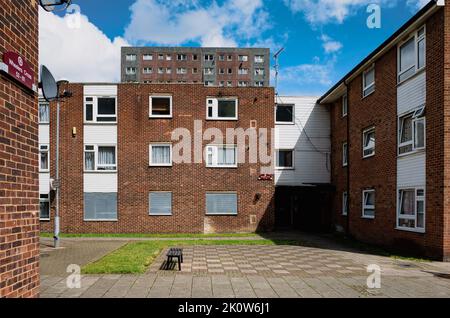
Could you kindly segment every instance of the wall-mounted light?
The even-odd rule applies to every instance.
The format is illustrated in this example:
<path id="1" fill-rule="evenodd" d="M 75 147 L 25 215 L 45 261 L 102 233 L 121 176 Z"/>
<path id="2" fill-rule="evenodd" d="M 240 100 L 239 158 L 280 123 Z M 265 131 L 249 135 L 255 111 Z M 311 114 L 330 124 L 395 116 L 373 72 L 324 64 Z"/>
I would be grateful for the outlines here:
<path id="1" fill-rule="evenodd" d="M 72 0 L 39 0 L 39 3 L 43 9 L 50 12 L 53 11 L 60 11 L 64 10 L 70 5 Z"/>
<path id="2" fill-rule="evenodd" d="M 78 128 L 74 127 L 72 129 L 72 136 L 75 138 L 77 134 L 77 129 Z"/>

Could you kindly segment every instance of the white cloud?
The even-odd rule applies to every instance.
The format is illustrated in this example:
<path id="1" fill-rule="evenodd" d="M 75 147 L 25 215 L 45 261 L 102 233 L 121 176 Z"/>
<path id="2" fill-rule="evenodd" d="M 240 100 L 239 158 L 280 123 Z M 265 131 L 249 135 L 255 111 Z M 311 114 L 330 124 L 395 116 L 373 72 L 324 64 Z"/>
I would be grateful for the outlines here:
<path id="1" fill-rule="evenodd" d="M 308 22 L 313 25 L 317 25 L 331 23 L 343 23 L 346 18 L 355 14 L 356 11 L 373 3 L 377 3 L 386 6 L 391 7 L 396 5 L 397 0 L 284 0 L 285 5 L 287 5 L 293 13 L 303 13 Z"/>
<path id="2" fill-rule="evenodd" d="M 200 6 L 196 0 L 137 0 L 131 7 L 131 21 L 125 31 L 125 38 L 134 44 L 180 45 L 191 42 L 197 42 L 204 46 L 217 46 L 234 47 L 238 45 L 240 41 L 260 40 L 263 32 L 271 27 L 269 20 L 269 14 L 264 9 L 262 0 L 230 0 L 221 5 L 214 1 L 208 6 Z"/>
<path id="3" fill-rule="evenodd" d="M 343 48 L 343 44 L 341 42 L 337 41 L 334 40 L 327 35 L 323 34 L 320 39 L 321 39 L 323 48 L 327 54 L 333 53 L 337 53 L 338 52 Z"/>
<path id="4" fill-rule="evenodd" d="M 46 65 L 53 73 L 56 79 L 64 78 L 74 82 L 115 82 L 120 81 L 120 50 L 122 46 L 128 46 L 127 42 L 122 38 L 118 37 L 111 41 L 105 34 L 89 21 L 87 17 L 79 13 L 75 13 L 61 17 L 40 9 L 39 14 L 40 23 L 39 30 L 40 64 Z"/>
<path id="5" fill-rule="evenodd" d="M 430 0 L 407 0 L 407 5 L 409 6 L 414 10 L 418 10 L 422 8 L 430 2 Z"/>

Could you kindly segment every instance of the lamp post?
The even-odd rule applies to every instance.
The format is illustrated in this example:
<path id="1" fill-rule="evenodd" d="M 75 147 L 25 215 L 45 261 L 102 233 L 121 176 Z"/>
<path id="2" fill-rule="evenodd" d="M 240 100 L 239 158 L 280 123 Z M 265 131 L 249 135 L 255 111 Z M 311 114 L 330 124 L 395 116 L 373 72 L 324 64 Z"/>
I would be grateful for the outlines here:
<path id="1" fill-rule="evenodd" d="M 67 90 L 63 88 L 70 83 L 66 80 L 61 80 L 56 83 L 57 85 L 57 99 L 56 97 L 57 104 L 56 127 L 56 140 L 55 171 L 55 179 L 56 183 L 55 187 L 56 195 L 55 201 L 54 236 L 54 247 L 59 249 L 60 243 L 60 238 L 59 240 L 60 230 L 60 188 L 61 186 L 59 168 L 59 159 L 60 127 L 60 103 L 62 99 L 71 97 L 73 95 Z"/>
<path id="2" fill-rule="evenodd" d="M 61 11 L 66 9 L 70 4 L 72 0 L 39 0 L 39 3 L 43 9 L 50 12 L 53 11 Z"/>

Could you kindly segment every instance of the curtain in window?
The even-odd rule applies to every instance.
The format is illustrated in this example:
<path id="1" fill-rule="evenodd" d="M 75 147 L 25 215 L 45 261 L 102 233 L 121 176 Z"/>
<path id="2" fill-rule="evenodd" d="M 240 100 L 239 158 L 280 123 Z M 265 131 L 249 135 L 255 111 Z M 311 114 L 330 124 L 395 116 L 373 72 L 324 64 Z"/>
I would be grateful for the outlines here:
<path id="1" fill-rule="evenodd" d="M 114 167 L 113 167 L 116 163 L 115 151 L 115 147 L 99 147 L 98 150 L 98 166 L 103 169 L 108 170 L 114 170 Z"/>
<path id="2" fill-rule="evenodd" d="M 403 123 L 401 137 L 401 141 L 402 143 L 406 142 L 411 141 L 413 137 L 412 134 L 412 117 L 408 117 L 403 119 Z"/>
<path id="3" fill-rule="evenodd" d="M 170 147 L 168 146 L 152 146 L 152 164 L 169 164 L 171 163 L 170 158 Z"/>
<path id="4" fill-rule="evenodd" d="M 221 165 L 234 165 L 236 160 L 235 161 L 236 155 L 236 149 L 234 148 L 230 148 L 220 147 L 222 148 L 218 148 L 218 164 Z"/>
<path id="5" fill-rule="evenodd" d="M 41 151 L 40 156 L 40 160 L 41 170 L 48 170 L 49 168 L 48 156 L 48 152 L 46 151 Z"/>
<path id="6" fill-rule="evenodd" d="M 206 198 L 207 214 L 226 214 L 237 215 L 237 194 L 231 193 L 207 193 Z"/>
<path id="7" fill-rule="evenodd" d="M 149 194 L 149 211 L 150 215 L 170 215 L 172 212 L 172 193 L 168 192 L 153 192 Z"/>
<path id="8" fill-rule="evenodd" d="M 39 122 L 43 123 L 47 123 L 50 121 L 49 104 L 47 103 L 43 103 L 39 104 Z"/>
<path id="9" fill-rule="evenodd" d="M 84 216 L 85 220 L 117 220 L 117 193 L 84 193 Z"/>
<path id="10" fill-rule="evenodd" d="M 406 215 L 414 215 L 415 213 L 415 200 L 414 191 L 402 191 L 402 199 L 401 214 Z"/>
<path id="11" fill-rule="evenodd" d="M 85 170 L 90 171 L 96 170 L 95 169 L 95 152 L 85 152 Z"/>

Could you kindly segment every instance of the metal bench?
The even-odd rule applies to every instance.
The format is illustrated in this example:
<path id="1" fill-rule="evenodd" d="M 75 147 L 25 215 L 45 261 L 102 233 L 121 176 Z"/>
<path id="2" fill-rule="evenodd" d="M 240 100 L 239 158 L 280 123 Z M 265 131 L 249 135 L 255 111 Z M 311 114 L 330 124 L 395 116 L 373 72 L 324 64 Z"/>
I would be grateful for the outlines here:
<path id="1" fill-rule="evenodd" d="M 177 259 L 179 271 L 181 271 L 181 263 L 183 263 L 183 249 L 179 248 L 170 248 L 166 255 L 167 256 L 167 260 L 166 269 L 168 269 L 170 264 L 172 263 L 174 258 L 176 258 Z"/>

